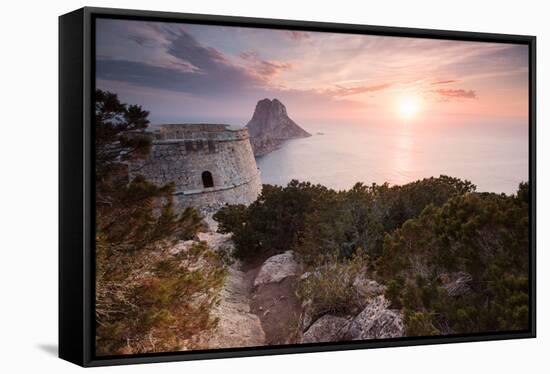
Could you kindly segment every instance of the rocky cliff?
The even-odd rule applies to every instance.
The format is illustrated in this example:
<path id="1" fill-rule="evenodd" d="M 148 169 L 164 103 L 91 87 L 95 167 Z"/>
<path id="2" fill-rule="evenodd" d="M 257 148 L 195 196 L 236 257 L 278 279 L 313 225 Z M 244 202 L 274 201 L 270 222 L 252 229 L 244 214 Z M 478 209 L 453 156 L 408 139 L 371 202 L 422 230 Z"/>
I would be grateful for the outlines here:
<path id="1" fill-rule="evenodd" d="M 285 106 L 277 99 L 270 100 L 266 98 L 257 103 L 253 116 L 246 126 L 248 129 L 253 150 L 256 157 L 264 155 L 280 147 L 283 142 L 290 139 L 308 137 L 311 135 L 294 122 L 288 115 Z"/>
<path id="2" fill-rule="evenodd" d="M 352 286 L 362 306 L 356 313 L 312 315 L 311 310 L 312 300 L 300 301 L 297 290 L 302 282 L 310 277 L 318 277 L 322 274 L 317 270 L 304 273 L 304 266 L 299 255 L 292 251 L 287 251 L 281 254 L 274 255 L 255 265 L 232 261 L 226 263 L 227 274 L 217 302 L 212 311 L 212 315 L 218 322 L 215 328 L 204 332 L 192 339 L 203 349 L 230 348 L 285 344 L 331 342 L 392 338 L 405 336 L 405 326 L 400 311 L 389 309 L 390 303 L 383 297 L 386 287 L 367 277 L 365 271 L 355 278 Z M 209 231 L 198 233 L 197 239 L 179 243 L 173 250 L 174 254 L 184 251 L 188 251 L 196 240 L 206 243 L 211 249 L 219 254 L 223 252 L 230 255 L 235 248 L 230 235 L 213 232 L 211 226 Z"/>

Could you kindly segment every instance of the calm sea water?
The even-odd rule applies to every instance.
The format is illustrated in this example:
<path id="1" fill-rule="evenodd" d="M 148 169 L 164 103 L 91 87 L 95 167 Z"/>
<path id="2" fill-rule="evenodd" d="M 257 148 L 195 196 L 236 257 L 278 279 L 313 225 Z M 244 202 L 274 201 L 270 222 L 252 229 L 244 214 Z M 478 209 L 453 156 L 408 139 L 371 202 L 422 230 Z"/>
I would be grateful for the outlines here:
<path id="1" fill-rule="evenodd" d="M 314 135 L 312 137 L 288 141 L 278 150 L 257 159 L 263 183 L 285 185 L 292 179 L 317 183 L 336 189 L 350 189 L 356 182 L 402 184 L 424 178 L 443 174 L 469 180 L 477 185 L 479 191 L 514 193 L 519 183 L 528 180 L 528 130 L 526 124 L 485 122 L 424 126 L 406 123 L 391 126 L 346 124 L 311 124 L 301 126 Z"/>

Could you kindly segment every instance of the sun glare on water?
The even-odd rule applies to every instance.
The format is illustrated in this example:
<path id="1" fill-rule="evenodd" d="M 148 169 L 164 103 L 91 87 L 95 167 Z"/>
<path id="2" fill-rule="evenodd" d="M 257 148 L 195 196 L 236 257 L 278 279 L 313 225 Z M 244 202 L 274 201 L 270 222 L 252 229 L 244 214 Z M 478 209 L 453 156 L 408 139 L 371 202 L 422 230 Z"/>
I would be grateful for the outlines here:
<path id="1" fill-rule="evenodd" d="M 397 103 L 397 111 L 400 117 L 404 119 L 411 119 L 417 116 L 421 108 L 420 102 L 417 97 L 411 96 L 406 96 L 400 98 Z"/>

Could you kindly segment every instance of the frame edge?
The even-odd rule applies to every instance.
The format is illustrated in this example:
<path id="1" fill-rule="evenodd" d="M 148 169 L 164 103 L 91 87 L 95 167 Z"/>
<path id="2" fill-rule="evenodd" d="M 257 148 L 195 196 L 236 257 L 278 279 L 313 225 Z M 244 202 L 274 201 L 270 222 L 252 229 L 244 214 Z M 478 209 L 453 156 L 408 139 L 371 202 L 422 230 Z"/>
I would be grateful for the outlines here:
<path id="1" fill-rule="evenodd" d="M 59 116 L 59 207 L 58 290 L 59 321 L 58 330 L 59 357 L 75 364 L 83 366 L 85 353 L 84 340 L 84 324 L 85 300 L 88 296 L 84 290 L 83 277 L 86 265 L 84 260 L 83 241 L 83 182 L 82 175 L 83 145 L 81 141 L 83 134 L 83 112 L 84 108 L 83 93 L 84 62 L 83 43 L 86 37 L 83 27 L 83 9 L 79 9 L 59 17 L 59 66 L 59 106 L 58 110 Z"/>
<path id="2" fill-rule="evenodd" d="M 97 366 L 244 357 L 298 353 L 309 353 L 373 348 L 394 347 L 529 338 L 536 338 L 536 241 L 536 68 L 536 36 L 514 35 L 364 25 L 292 20 L 270 19 L 122 9 L 86 7 L 60 17 L 59 52 L 59 214 L 59 357 L 81 366 Z M 530 49 L 530 133 L 531 236 L 531 265 L 532 305 L 530 330 L 503 335 L 489 334 L 482 336 L 410 339 L 403 341 L 365 341 L 358 344 L 339 344 L 284 347 L 266 347 L 227 351 L 186 353 L 180 352 L 161 356 L 101 358 L 94 357 L 91 329 L 93 313 L 89 299 L 93 288 L 91 274 L 94 270 L 92 264 L 90 240 L 91 215 L 93 211 L 89 188 L 92 173 L 90 161 L 91 103 L 91 78 L 90 62 L 92 47 L 90 25 L 93 15 L 101 15 L 185 19 L 207 22 L 220 22 L 235 25 L 249 23 L 251 27 L 324 28 L 328 30 L 335 28 L 357 33 L 359 29 L 366 33 L 405 33 L 414 38 L 417 32 L 428 38 L 453 38 L 527 44 Z M 73 233 L 72 229 L 80 231 L 78 245 L 72 245 L 65 236 Z M 62 313 L 78 320 L 62 323 Z M 72 301 L 70 291 L 78 290 L 79 294 Z M 75 30 L 67 26 L 72 22 L 79 23 Z M 75 58 L 81 58 L 79 65 L 70 61 Z M 63 283 L 71 282 L 62 292 Z M 77 209 L 81 212 L 79 216 L 73 212 Z M 80 186 L 79 191 L 74 191 L 74 186 Z M 74 104 L 79 100 L 80 107 Z M 75 117 L 79 126 L 75 126 Z M 73 200 L 77 194 L 79 199 Z M 74 43 L 72 48 L 68 45 Z"/>

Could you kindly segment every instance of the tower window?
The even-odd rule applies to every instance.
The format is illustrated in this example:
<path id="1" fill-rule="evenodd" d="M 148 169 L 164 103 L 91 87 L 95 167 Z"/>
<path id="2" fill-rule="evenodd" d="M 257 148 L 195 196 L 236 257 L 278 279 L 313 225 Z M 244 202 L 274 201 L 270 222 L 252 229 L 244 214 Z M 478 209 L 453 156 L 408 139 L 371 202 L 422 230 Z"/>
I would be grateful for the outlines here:
<path id="1" fill-rule="evenodd" d="M 213 187 L 214 185 L 212 174 L 208 171 L 204 171 L 202 174 L 202 180 L 204 188 L 206 188 Z"/>

